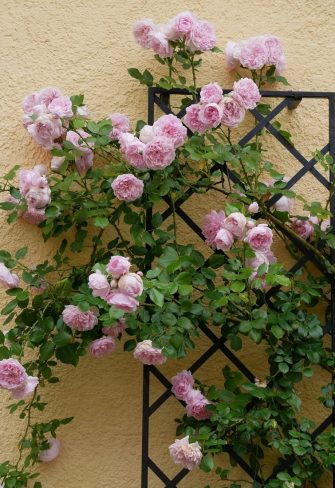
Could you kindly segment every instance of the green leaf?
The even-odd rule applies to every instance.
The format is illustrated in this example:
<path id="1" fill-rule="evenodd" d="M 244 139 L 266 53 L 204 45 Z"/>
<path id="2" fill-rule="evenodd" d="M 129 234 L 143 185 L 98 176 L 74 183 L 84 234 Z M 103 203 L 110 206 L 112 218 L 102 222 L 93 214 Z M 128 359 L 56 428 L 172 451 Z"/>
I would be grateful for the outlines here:
<path id="1" fill-rule="evenodd" d="M 204 472 L 210 472 L 214 467 L 214 463 L 213 456 L 209 453 L 205 455 L 201 462 L 200 467 Z"/>
<path id="2" fill-rule="evenodd" d="M 154 304 L 161 308 L 164 304 L 164 295 L 156 289 L 154 288 L 153 288 L 149 290 L 149 294 L 150 298 Z"/>
<path id="3" fill-rule="evenodd" d="M 134 350 L 136 346 L 136 340 L 132 339 L 127 341 L 124 343 L 124 351 L 128 351 L 129 352 Z"/>
<path id="4" fill-rule="evenodd" d="M 128 72 L 130 75 L 132 77 L 139 80 L 142 80 L 142 75 L 140 71 L 136 68 L 130 68 L 129 67 Z"/>
<path id="5" fill-rule="evenodd" d="M 56 346 L 61 347 L 62 347 L 68 344 L 72 341 L 72 335 L 67 332 L 64 330 L 63 330 L 53 337 L 53 341 Z"/>
<path id="6" fill-rule="evenodd" d="M 41 361 L 46 361 L 51 358 L 54 352 L 54 344 L 50 341 L 48 341 L 41 345 L 39 352 L 40 350 L 40 357 Z"/>
<path id="7" fill-rule="evenodd" d="M 94 225 L 99 228 L 103 229 L 107 227 L 109 224 L 109 220 L 105 217 L 99 216 L 94 219 Z"/>

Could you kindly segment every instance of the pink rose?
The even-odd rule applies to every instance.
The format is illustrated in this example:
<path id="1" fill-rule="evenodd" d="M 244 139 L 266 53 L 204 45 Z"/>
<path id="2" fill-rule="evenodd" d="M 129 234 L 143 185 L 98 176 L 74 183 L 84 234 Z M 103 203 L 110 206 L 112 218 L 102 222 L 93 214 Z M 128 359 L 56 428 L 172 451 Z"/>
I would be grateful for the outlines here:
<path id="1" fill-rule="evenodd" d="M 286 212 L 290 213 L 293 209 L 294 205 L 294 200 L 289 198 L 285 196 L 282 196 L 273 206 L 273 208 L 277 211 L 282 212 Z"/>
<path id="2" fill-rule="evenodd" d="M 56 98 L 62 97 L 63 96 L 61 92 L 58 88 L 54 87 L 48 87 L 41 90 L 38 95 L 39 102 L 40 104 L 44 104 L 48 107 L 51 102 Z"/>
<path id="3" fill-rule="evenodd" d="M 37 225 L 44 221 L 46 217 L 45 216 L 45 209 L 37 209 L 33 207 L 29 207 L 26 211 L 21 214 L 20 217 L 27 222 L 32 225 Z"/>
<path id="4" fill-rule="evenodd" d="M 283 53 L 276 63 L 276 68 L 275 75 L 280 76 L 282 76 L 286 70 L 287 68 L 287 63 L 285 55 Z"/>
<path id="5" fill-rule="evenodd" d="M 143 154 L 145 148 L 145 144 L 131 134 L 126 133 L 122 133 L 119 137 L 120 146 L 121 148 L 121 152 L 124 154 L 125 158 L 129 164 L 137 169 L 145 169 L 146 167 Z"/>
<path id="6" fill-rule="evenodd" d="M 34 168 L 30 170 L 21 170 L 19 173 L 19 187 L 21 195 L 24 196 L 33 188 L 45 188 L 48 184 L 47 180 L 45 176 L 41 176 L 38 171 Z"/>
<path id="7" fill-rule="evenodd" d="M 225 217 L 225 213 L 222 211 L 218 212 L 212 211 L 206 215 L 204 219 L 204 223 L 202 233 L 205 238 L 207 244 L 212 247 L 215 243 L 215 239 L 219 230 L 223 228 Z"/>
<path id="8" fill-rule="evenodd" d="M 242 238 L 245 232 L 245 229 L 247 221 L 245 216 L 240 212 L 234 212 L 225 218 L 224 223 L 224 228 L 231 232 L 236 238 Z"/>
<path id="9" fill-rule="evenodd" d="M 87 118 L 90 114 L 90 113 L 86 105 L 80 105 L 82 106 L 78 106 L 76 110 L 76 115 L 83 118 Z"/>
<path id="10" fill-rule="evenodd" d="M 152 140 L 155 135 L 154 132 L 153 126 L 147 125 L 146 125 L 141 128 L 139 135 L 139 139 L 142 143 L 146 144 Z"/>
<path id="11" fill-rule="evenodd" d="M 120 318 L 117 323 L 117 324 L 110 327 L 106 326 L 102 328 L 102 333 L 115 339 L 119 337 L 126 329 L 127 326 L 124 318 Z"/>
<path id="12" fill-rule="evenodd" d="M 252 214 L 260 212 L 259 211 L 259 204 L 256 202 L 252 202 L 248 207 L 248 212 Z"/>
<path id="13" fill-rule="evenodd" d="M 60 120 L 57 116 L 50 114 L 43 114 L 36 118 L 36 119 L 32 124 L 28 125 L 27 129 L 30 134 L 35 140 L 38 143 L 43 147 L 48 150 L 52 149 L 54 145 L 54 141 L 59 138 L 62 134 L 62 125 Z"/>
<path id="14" fill-rule="evenodd" d="M 250 245 L 251 249 L 255 251 L 259 251 L 263 252 L 269 250 L 272 244 L 273 236 L 272 230 L 265 224 L 260 224 L 250 230 L 244 240 L 246 242 Z"/>
<path id="15" fill-rule="evenodd" d="M 133 297 L 136 297 L 142 294 L 143 290 L 143 282 L 141 277 L 136 273 L 129 273 L 122 275 L 118 282 L 118 287 L 119 289 Z"/>
<path id="16" fill-rule="evenodd" d="M 187 436 L 182 439 L 176 439 L 174 443 L 169 446 L 169 452 L 175 464 L 180 464 L 184 469 L 192 470 L 200 464 L 202 459 L 202 455 L 201 448 L 198 442 L 189 443 L 189 436 Z"/>
<path id="17" fill-rule="evenodd" d="M 233 71 L 238 68 L 240 63 L 239 58 L 239 51 L 237 43 L 232 41 L 228 41 L 225 48 L 226 62 L 226 67 L 228 71 Z"/>
<path id="18" fill-rule="evenodd" d="M 172 29 L 174 33 L 172 40 L 187 36 L 189 35 L 194 25 L 197 20 L 195 16 L 190 12 L 180 12 L 172 21 Z"/>
<path id="19" fill-rule="evenodd" d="M 228 229 L 222 228 L 216 234 L 213 246 L 215 249 L 219 249 L 223 251 L 228 251 L 232 246 L 234 242 L 234 238 L 232 234 Z"/>
<path id="20" fill-rule="evenodd" d="M 215 46 L 216 42 L 216 36 L 212 25 L 205 21 L 196 21 L 193 26 L 189 35 L 187 42 L 187 47 L 192 51 L 206 51 L 210 50 Z"/>
<path id="21" fill-rule="evenodd" d="M 94 358 L 102 358 L 107 355 L 108 355 L 113 352 L 116 346 L 115 342 L 113 338 L 109 336 L 104 336 L 94 341 L 90 344 L 89 349 L 89 351 L 90 355 Z"/>
<path id="22" fill-rule="evenodd" d="M 187 404 L 186 408 L 187 416 L 189 417 L 193 417 L 197 420 L 203 420 L 209 418 L 212 414 L 212 412 L 207 410 L 205 407 L 211 403 L 206 398 L 199 390 L 192 389 L 189 393 L 186 399 Z"/>
<path id="23" fill-rule="evenodd" d="M 161 349 L 156 348 L 152 346 L 152 340 L 145 340 L 138 343 L 135 349 L 133 354 L 134 358 L 138 360 L 144 364 L 151 365 L 156 365 L 165 363 L 167 358 L 162 354 Z"/>
<path id="24" fill-rule="evenodd" d="M 138 44 L 145 48 L 150 48 L 151 46 L 151 42 L 150 35 L 156 28 L 152 21 L 148 19 L 144 19 L 135 23 L 133 27 L 133 34 L 135 39 Z"/>
<path id="25" fill-rule="evenodd" d="M 99 297 L 103 299 L 106 299 L 111 290 L 111 288 L 106 276 L 102 274 L 100 270 L 97 270 L 96 272 L 89 275 L 88 284 L 89 287 L 92 291 L 92 295 L 95 297 Z"/>
<path id="26" fill-rule="evenodd" d="M 223 115 L 223 111 L 222 106 L 215 103 L 207 103 L 201 105 L 199 113 L 199 120 L 205 125 L 209 128 L 216 128 L 220 124 Z"/>
<path id="27" fill-rule="evenodd" d="M 143 192 L 144 186 L 143 181 L 131 174 L 121 174 L 112 182 L 111 186 L 115 195 L 117 199 L 129 202 L 136 200 L 141 197 Z"/>
<path id="28" fill-rule="evenodd" d="M 120 113 L 113 113 L 106 118 L 112 121 L 112 130 L 109 135 L 109 137 L 113 140 L 117 140 L 119 137 L 121 133 L 130 132 L 131 128 L 130 120 L 124 115 Z"/>
<path id="29" fill-rule="evenodd" d="M 69 97 L 65 96 L 60 96 L 62 97 L 54 98 L 48 107 L 48 111 L 54 115 L 55 115 L 59 116 L 57 117 L 68 118 L 73 116 L 72 106 L 72 103 Z"/>
<path id="30" fill-rule="evenodd" d="M 34 109 L 37 104 L 38 106 L 40 102 L 39 99 L 39 94 L 37 93 L 32 93 L 27 96 L 23 99 L 22 106 L 23 110 L 26 114 L 30 115 L 34 114 Z"/>
<path id="31" fill-rule="evenodd" d="M 203 133 L 208 129 L 207 125 L 202 122 L 201 121 L 199 117 L 200 110 L 201 108 L 201 104 L 192 104 L 186 108 L 186 114 L 183 119 L 184 124 L 193 132 Z"/>
<path id="32" fill-rule="evenodd" d="M 152 48 L 156 54 L 163 58 L 172 56 L 173 51 L 169 44 L 169 42 L 164 33 L 164 32 L 157 30 L 152 30 L 148 35 L 150 44 L 150 48 Z"/>
<path id="33" fill-rule="evenodd" d="M 147 167 L 152 170 L 162 170 L 173 162 L 175 158 L 175 150 L 173 142 L 169 138 L 161 136 L 155 136 L 146 146 L 144 150 L 144 160 Z"/>
<path id="34" fill-rule="evenodd" d="M 88 170 L 93 166 L 94 154 L 91 148 L 90 150 L 91 143 L 86 143 L 85 139 L 91 135 L 80 129 L 76 132 L 72 131 L 68 131 L 66 136 L 66 140 L 70 142 L 77 148 L 81 150 L 81 156 L 77 155 L 75 157 L 75 162 L 78 172 L 81 176 L 85 175 Z"/>
<path id="35" fill-rule="evenodd" d="M 203 86 L 200 92 L 200 98 L 201 102 L 206 103 L 216 103 L 216 104 L 220 103 L 222 99 L 223 93 L 222 89 L 218 83 L 214 82 Z"/>
<path id="36" fill-rule="evenodd" d="M 182 123 L 179 118 L 172 114 L 171 114 L 161 116 L 154 124 L 153 127 L 153 131 L 155 136 L 163 136 L 171 139 L 173 143 L 175 148 L 177 148 L 183 145 L 186 139 L 187 135 L 187 129 Z"/>
<path id="37" fill-rule="evenodd" d="M 239 59 L 242 66 L 251 70 L 256 70 L 260 69 L 267 64 L 268 60 L 268 49 L 263 41 L 263 37 L 254 37 L 244 41 L 240 44 L 240 48 Z"/>
<path id="38" fill-rule="evenodd" d="M 331 219 L 327 219 L 323 221 L 322 220 L 320 227 L 321 231 L 326 232 L 327 232 L 327 231 L 331 225 L 330 220 Z"/>
<path id="39" fill-rule="evenodd" d="M 38 377 L 36 377 L 28 376 L 26 382 L 19 388 L 17 388 L 11 391 L 11 395 L 13 399 L 19 400 L 23 399 L 32 394 L 35 390 L 39 383 L 39 381 Z"/>
<path id="40" fill-rule="evenodd" d="M 245 116 L 245 112 L 244 108 L 239 105 L 231 96 L 225 96 L 222 101 L 221 104 L 223 111 L 222 119 L 221 120 L 222 124 L 230 128 L 235 128 L 243 121 Z"/>
<path id="41" fill-rule="evenodd" d="M 54 437 L 50 437 L 48 440 L 49 447 L 46 449 L 41 450 L 38 455 L 39 460 L 43 462 L 50 462 L 57 458 L 60 452 L 60 441 Z"/>
<path id="42" fill-rule="evenodd" d="M 314 233 L 314 229 L 312 223 L 308 220 L 292 219 L 291 226 L 292 230 L 297 233 L 300 237 L 306 240 Z"/>
<path id="43" fill-rule="evenodd" d="M 267 272 L 269 264 L 269 260 L 267 256 L 264 252 L 259 251 L 255 251 L 255 256 L 252 258 L 246 259 L 245 266 L 251 268 L 257 271 L 260 266 L 264 264 L 266 265 L 266 272 Z"/>
<path id="44" fill-rule="evenodd" d="M 125 257 L 117 255 L 116 256 L 112 256 L 106 268 L 107 272 L 117 279 L 121 277 L 123 275 L 129 272 L 130 267 L 131 265 L 128 257 Z"/>
<path id="45" fill-rule="evenodd" d="M 256 225 L 256 221 L 252 219 L 247 219 L 246 228 L 248 230 L 249 230 L 255 227 Z"/>
<path id="46" fill-rule="evenodd" d="M 137 308 L 139 304 L 139 302 L 133 297 L 122 291 L 121 291 L 115 290 L 117 291 L 112 291 L 108 297 L 107 298 L 107 304 L 112 305 L 116 308 L 125 312 L 125 313 L 129 313 L 134 312 Z"/>
<path id="47" fill-rule="evenodd" d="M 0 263 L 0 284 L 4 287 L 8 289 L 13 288 L 17 288 L 19 285 L 19 277 L 15 274 L 10 272 L 10 270 L 6 267 L 4 263 Z"/>
<path id="48" fill-rule="evenodd" d="M 254 81 L 248 78 L 242 78 L 235 82 L 234 81 L 232 96 L 236 101 L 241 106 L 245 109 L 254 109 L 261 98 L 261 95 L 257 86 Z"/>
<path id="49" fill-rule="evenodd" d="M 191 391 L 194 384 L 194 380 L 191 372 L 184 370 L 175 375 L 172 379 L 172 385 L 173 385 L 171 390 L 177 399 L 184 401 L 186 401 L 187 396 Z"/>
<path id="50" fill-rule="evenodd" d="M 98 323 L 98 319 L 95 313 L 91 310 L 84 312 L 79 309 L 79 307 L 72 305 L 66 305 L 62 313 L 64 323 L 69 326 L 72 330 L 77 331 L 87 331 L 93 329 L 96 324 Z"/>
<path id="51" fill-rule="evenodd" d="M 46 207 L 51 201 L 51 191 L 49 187 L 47 186 L 48 187 L 40 188 L 32 188 L 26 193 L 25 198 L 28 207 L 32 207 L 37 209 Z"/>
<path id="52" fill-rule="evenodd" d="M 57 173 L 58 173 L 66 158 L 65 157 L 61 157 L 53 156 L 51 160 L 51 164 L 50 166 L 51 170 Z"/>
<path id="53" fill-rule="evenodd" d="M 12 390 L 19 389 L 25 386 L 28 379 L 28 376 L 25 369 L 16 359 L 11 358 L 9 359 L 5 359 L 0 361 L 0 387 L 5 389 Z"/>
<path id="54" fill-rule="evenodd" d="M 267 64 L 276 65 L 283 55 L 283 48 L 280 40 L 278 37 L 271 35 L 266 35 L 264 36 L 263 37 L 263 42 L 267 50 Z"/>

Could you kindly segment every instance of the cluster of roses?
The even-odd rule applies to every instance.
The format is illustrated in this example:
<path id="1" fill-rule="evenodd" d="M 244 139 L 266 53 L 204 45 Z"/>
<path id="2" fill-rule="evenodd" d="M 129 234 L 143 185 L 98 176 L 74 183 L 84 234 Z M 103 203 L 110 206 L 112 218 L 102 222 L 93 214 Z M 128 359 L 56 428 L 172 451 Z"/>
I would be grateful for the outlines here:
<path id="1" fill-rule="evenodd" d="M 200 103 L 189 106 L 186 110 L 186 114 L 183 120 L 186 126 L 193 132 L 203 133 L 210 129 L 216 128 L 221 124 L 229 128 L 236 128 L 244 119 L 246 110 L 255 108 L 261 97 L 258 87 L 250 78 L 242 78 L 233 84 L 233 91 L 224 97 L 222 89 L 217 83 L 211 83 L 204 86 L 200 92 Z"/>
<path id="2" fill-rule="evenodd" d="M 47 178 L 47 171 L 44 165 L 35 165 L 33 169 L 25 170 L 21 170 L 19 174 L 19 187 L 20 193 L 24 200 L 28 209 L 21 213 L 20 217 L 32 224 L 38 224 L 45 219 L 45 209 L 51 200 L 51 192 Z M 18 203 L 20 201 L 12 197 L 9 199 L 14 203 Z"/>
<path id="3" fill-rule="evenodd" d="M 213 26 L 208 22 L 199 20 L 195 15 L 190 12 L 181 12 L 165 24 L 156 25 L 150 20 L 146 19 L 136 22 L 133 28 L 133 32 L 136 42 L 144 48 L 151 49 L 157 54 L 163 58 L 173 56 L 173 43 L 179 42 L 191 52 L 204 52 L 210 50 L 215 47 L 216 41 L 216 36 Z"/>
<path id="4" fill-rule="evenodd" d="M 260 36 L 249 38 L 238 43 L 231 41 L 228 42 L 225 49 L 226 57 L 226 66 L 231 72 L 241 66 L 250 70 L 259 70 L 267 66 L 276 66 L 276 74 L 280 75 L 286 70 L 286 60 L 281 41 L 278 37 L 271 35 L 263 35 Z"/>

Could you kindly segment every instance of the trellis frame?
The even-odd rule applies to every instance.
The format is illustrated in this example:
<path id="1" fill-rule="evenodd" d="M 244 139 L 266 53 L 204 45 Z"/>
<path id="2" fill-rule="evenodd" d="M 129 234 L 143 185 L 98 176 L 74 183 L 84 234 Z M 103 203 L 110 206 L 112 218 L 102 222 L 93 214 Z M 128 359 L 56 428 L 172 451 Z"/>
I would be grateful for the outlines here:
<path id="1" fill-rule="evenodd" d="M 316 161 L 314 157 L 309 161 L 281 135 L 271 122 L 286 107 L 291 110 L 296 109 L 301 101 L 305 99 L 323 99 L 328 101 L 328 124 L 329 142 L 320 150 L 323 155 L 329 153 L 335 162 L 335 92 L 281 91 L 260 91 L 264 98 L 283 99 L 266 117 L 254 110 L 250 110 L 257 123 L 239 142 L 241 146 L 245 145 L 258 133 L 265 128 L 289 151 L 291 155 L 301 163 L 302 167 L 286 184 L 286 189 L 290 188 L 308 172 L 312 175 L 329 191 L 335 175 L 330 172 L 328 180 L 315 168 Z M 144 365 L 143 370 L 142 456 L 141 483 L 141 488 L 150 488 L 148 484 L 149 469 L 161 480 L 165 488 L 178 488 L 178 484 L 188 473 L 188 469 L 183 469 L 171 480 L 151 458 L 149 454 L 149 432 L 150 416 L 172 395 L 170 382 L 157 367 Z M 199 357 L 188 369 L 193 373 L 203 365 L 219 349 L 250 381 L 254 382 L 254 375 L 226 345 L 224 338 L 219 338 L 206 326 L 202 326 L 201 330 L 212 343 L 208 350 Z M 291 270 L 296 271 L 308 261 L 313 262 L 323 273 L 328 275 L 331 283 L 331 322 L 324 325 L 324 333 L 331 335 L 332 352 L 335 352 L 335 279 L 311 253 L 301 246 L 299 242 L 288 236 L 295 245 L 302 251 L 303 255 Z M 159 107 L 165 114 L 173 113 L 169 105 L 170 95 L 189 95 L 188 90 L 178 89 L 167 90 L 157 87 L 148 87 L 148 124 L 153 125 L 155 116 L 155 106 Z M 175 213 L 203 240 L 200 228 L 180 206 L 193 194 L 193 190 L 189 189 L 184 196 L 174 203 Z M 150 405 L 150 380 L 152 374 L 167 390 Z M 257 480 L 257 477 L 247 462 L 234 452 L 231 446 L 227 446 L 226 451 L 251 478 Z M 331 414 L 316 428 L 312 435 L 314 439 L 331 425 L 335 426 L 335 406 Z M 294 456 L 288 456 L 284 462 L 277 467 L 267 481 L 276 476 L 278 471 L 288 468 L 294 460 Z M 225 165 L 223 171 L 234 183 L 240 183 L 238 176 Z M 335 230 L 335 194 L 330 200 L 330 209 L 332 216 L 331 224 Z M 163 214 L 164 221 L 173 213 L 170 200 L 165 198 L 168 208 Z M 147 212 L 147 230 L 152 231 L 151 219 L 153 214 L 150 208 Z M 282 195 L 276 194 L 267 203 L 270 208 Z M 278 287 L 274 287 L 267 292 L 267 298 L 271 297 Z M 335 250 L 331 248 L 331 262 L 335 265 Z M 184 109 L 175 114 L 180 118 L 186 113 Z M 222 165 L 214 164 L 212 171 L 222 168 Z M 333 474 L 332 486 L 335 488 L 335 468 Z M 223 90 L 224 95 L 231 90 Z"/>

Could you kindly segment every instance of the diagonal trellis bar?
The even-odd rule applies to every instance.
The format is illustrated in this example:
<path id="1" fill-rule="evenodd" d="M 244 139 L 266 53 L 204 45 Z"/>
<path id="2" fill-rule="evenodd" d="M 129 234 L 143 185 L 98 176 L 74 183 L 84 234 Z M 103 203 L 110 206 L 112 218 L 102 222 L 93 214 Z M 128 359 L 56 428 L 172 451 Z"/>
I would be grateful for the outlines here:
<path id="1" fill-rule="evenodd" d="M 256 121 L 255 126 L 238 142 L 242 146 L 248 144 L 261 130 L 267 130 L 302 166 L 286 184 L 284 189 L 290 189 L 302 178 L 308 173 L 314 176 L 327 190 L 331 190 L 335 175 L 330 174 L 328 179 L 316 169 L 317 159 L 307 160 L 298 149 L 291 145 L 280 133 L 273 124 L 273 119 L 285 109 L 295 110 L 303 99 L 326 99 L 328 103 L 329 133 L 329 141 L 320 151 L 322 155 L 330 154 L 335 161 L 335 92 L 261 91 L 263 98 L 283 99 L 270 113 L 264 116 L 255 110 L 250 110 Z M 160 408 L 171 396 L 171 383 L 156 366 L 144 366 L 143 373 L 143 408 L 142 431 L 142 463 L 141 488 L 149 488 L 148 481 L 149 469 L 158 477 L 166 488 L 177 488 L 179 483 L 188 474 L 188 470 L 183 469 L 176 475 L 171 480 L 149 455 L 149 432 L 150 416 Z M 188 369 L 193 373 L 206 363 L 215 353 L 219 351 L 234 364 L 237 369 L 252 382 L 255 377 L 252 373 L 227 346 L 223 338 L 218 338 L 207 325 L 203 324 L 200 328 L 203 334 L 213 343 Z M 174 89 L 168 91 L 158 87 L 150 87 L 148 93 L 148 123 L 153 124 L 155 116 L 155 105 L 167 114 L 171 113 L 181 118 L 185 113 L 185 109 L 175 113 L 170 109 L 169 102 L 171 95 L 190 95 L 186 90 Z M 198 237 L 203 238 L 200 228 L 186 212 L 182 209 L 182 205 L 196 192 L 190 188 L 185 194 L 174 203 L 175 212 L 190 228 Z M 300 245 L 290 234 L 286 236 L 302 251 L 302 256 L 289 271 L 295 272 L 302 267 L 309 261 L 318 267 L 320 271 L 329 276 L 329 273 L 311 253 Z M 325 333 L 331 334 L 332 349 L 335 353 L 335 277 L 330 275 L 331 285 L 331 321 L 324 326 Z M 249 464 L 234 451 L 232 446 L 226 446 L 226 451 L 244 471 L 250 478 L 262 483 Z M 225 165 L 214 163 L 211 172 L 222 171 L 234 184 L 239 185 L 243 190 L 243 184 L 237 175 Z M 165 391 L 150 405 L 150 379 L 152 375 L 164 386 Z M 335 426 L 335 407 L 332 412 L 311 434 L 314 440 L 331 425 Z M 294 461 L 294 456 L 286 456 L 276 467 L 266 482 L 274 478 L 280 470 L 290 468 Z M 164 197 L 168 207 L 162 215 L 164 221 L 174 212 L 169 198 Z M 330 198 L 330 209 L 332 213 L 332 227 L 335 228 L 335 197 Z M 265 299 L 267 303 L 271 304 L 271 298 L 281 287 L 273 287 L 267 293 Z M 270 209 L 282 195 L 277 193 L 266 203 Z M 152 209 L 148 209 L 147 214 L 147 229 L 151 230 Z M 331 262 L 335 265 L 335 250 L 331 249 Z M 335 488 L 335 468 L 333 474 L 333 488 Z M 223 90 L 225 95 L 231 90 Z M 321 242 L 320 251 L 324 247 Z"/>

